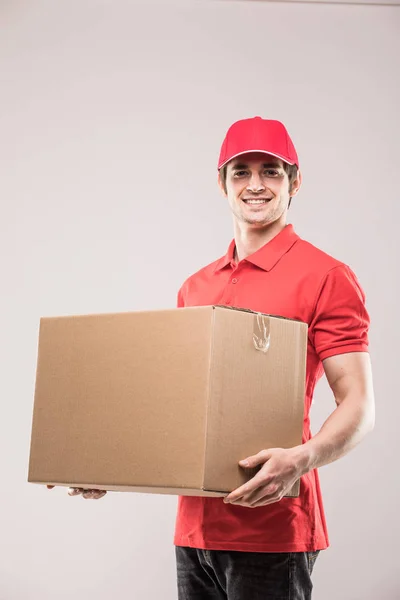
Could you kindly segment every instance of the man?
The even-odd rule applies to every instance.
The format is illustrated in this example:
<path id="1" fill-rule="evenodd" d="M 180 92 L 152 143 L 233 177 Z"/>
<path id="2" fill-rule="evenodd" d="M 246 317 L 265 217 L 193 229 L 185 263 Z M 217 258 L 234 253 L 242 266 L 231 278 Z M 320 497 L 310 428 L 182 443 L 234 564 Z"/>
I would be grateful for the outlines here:
<path id="1" fill-rule="evenodd" d="M 233 214 L 234 238 L 225 256 L 196 273 L 185 282 L 178 295 L 178 306 L 224 304 L 306 321 L 309 327 L 303 445 L 289 449 L 263 449 L 255 456 L 247 457 L 240 463 L 243 468 L 261 467 L 256 476 L 224 499 L 183 497 L 179 499 L 175 538 L 178 574 L 179 599 L 278 600 L 303 600 L 311 598 L 311 573 L 317 553 L 329 545 L 318 477 L 316 469 L 345 455 L 374 427 L 374 402 L 367 336 L 369 320 L 364 303 L 364 295 L 354 274 L 348 267 L 299 238 L 287 221 L 288 206 L 301 187 L 301 177 L 296 150 L 284 126 L 280 122 L 255 118 L 235 122 L 228 131 L 220 152 L 218 182 Z M 315 385 L 324 370 L 338 406 L 314 438 L 310 435 L 309 412 Z M 300 498 L 283 497 L 300 476 L 301 480 Z"/>
<path id="2" fill-rule="evenodd" d="M 301 175 L 296 151 L 284 124 L 257 117 L 236 122 L 229 129 L 222 145 L 218 167 L 219 186 L 231 209 L 234 225 L 234 238 L 225 256 L 190 276 L 178 293 L 178 306 L 224 304 L 301 320 L 309 324 L 303 444 L 291 449 L 262 448 L 256 456 L 244 457 L 240 464 L 244 469 L 260 466 L 258 473 L 246 484 L 222 498 L 179 497 L 175 537 L 178 579 L 179 600 L 211 599 L 226 600 L 307 600 L 311 598 L 311 574 L 317 554 L 329 545 L 317 469 L 344 456 L 374 427 L 374 402 L 371 369 L 368 351 L 368 318 L 363 291 L 351 269 L 298 237 L 287 219 L 289 205 L 301 186 Z M 334 395 L 337 406 L 313 439 L 310 433 L 309 413 L 315 384 L 324 372 Z M 299 477 L 301 482 L 299 498 L 283 497 Z M 96 491 L 70 490 L 72 495 L 82 493 L 87 498 L 98 498 L 104 493 Z"/>

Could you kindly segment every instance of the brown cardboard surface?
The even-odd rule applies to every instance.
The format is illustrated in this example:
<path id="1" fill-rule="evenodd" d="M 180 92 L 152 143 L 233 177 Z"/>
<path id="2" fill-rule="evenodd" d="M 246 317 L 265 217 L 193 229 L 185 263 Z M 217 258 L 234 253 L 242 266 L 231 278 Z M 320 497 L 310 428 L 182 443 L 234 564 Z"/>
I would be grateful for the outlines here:
<path id="1" fill-rule="evenodd" d="M 224 497 L 228 494 L 225 492 L 214 492 L 195 488 L 167 487 L 159 487 L 151 486 L 147 487 L 129 486 L 95 485 L 83 482 L 81 482 L 71 487 L 87 489 L 96 489 L 114 492 L 131 492 L 149 494 L 181 495 L 189 496 L 212 497 Z M 65 483 L 45 482 L 40 482 L 36 481 L 32 483 L 44 485 L 50 485 L 66 487 L 70 487 L 70 484 Z"/>
<path id="2" fill-rule="evenodd" d="M 263 449 L 278 447 L 288 448 L 301 444 L 304 407 L 305 363 L 307 336 L 307 324 L 267 316 L 267 328 L 270 339 L 267 352 L 256 351 L 253 343 L 256 315 L 216 307 L 214 314 L 214 329 L 211 365 L 210 398 L 207 433 L 204 489 L 229 490 L 233 483 L 236 488 L 247 480 L 245 471 L 237 466 L 238 461 Z M 291 492 L 298 496 L 298 482 Z"/>
<path id="3" fill-rule="evenodd" d="M 265 317 L 269 336 L 269 348 L 265 353 L 255 348 L 253 334 L 259 330 L 255 313 L 216 307 L 191 308 L 116 314 L 41 319 L 30 460 L 28 480 L 32 482 L 119 490 L 190 495 L 223 495 L 244 482 L 248 476 L 237 464 L 239 459 L 271 446 L 288 447 L 301 443 L 304 394 L 307 325 L 274 317 Z M 298 483 L 290 494 L 298 495 Z"/>

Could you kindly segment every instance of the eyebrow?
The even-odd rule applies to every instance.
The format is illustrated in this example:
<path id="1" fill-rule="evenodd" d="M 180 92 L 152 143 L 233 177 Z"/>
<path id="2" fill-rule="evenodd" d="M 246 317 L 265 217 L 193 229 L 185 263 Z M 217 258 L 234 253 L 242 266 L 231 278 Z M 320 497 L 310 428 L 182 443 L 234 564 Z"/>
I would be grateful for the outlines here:
<path id="1" fill-rule="evenodd" d="M 281 166 L 279 163 L 275 162 L 271 162 L 269 163 L 265 163 L 261 166 L 264 168 L 280 168 Z M 232 166 L 232 168 L 236 170 L 247 169 L 249 168 L 248 164 L 242 163 L 237 163 Z"/>

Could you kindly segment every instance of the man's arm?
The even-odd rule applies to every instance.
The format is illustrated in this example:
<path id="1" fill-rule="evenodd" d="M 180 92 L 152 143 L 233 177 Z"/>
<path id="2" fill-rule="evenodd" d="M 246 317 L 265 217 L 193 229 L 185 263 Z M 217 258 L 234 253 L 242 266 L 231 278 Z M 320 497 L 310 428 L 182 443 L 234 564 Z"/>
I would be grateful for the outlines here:
<path id="1" fill-rule="evenodd" d="M 323 363 L 326 376 L 334 395 L 337 407 L 324 423 L 320 430 L 304 447 L 305 472 L 333 462 L 345 455 L 350 451 L 373 429 L 375 420 L 375 407 L 370 358 L 368 353 L 362 352 L 360 353 L 350 353 L 327 358 Z"/>
<path id="2" fill-rule="evenodd" d="M 314 437 L 305 444 L 289 449 L 277 448 L 263 451 L 240 462 L 241 467 L 253 468 L 256 466 L 263 465 L 259 472 L 248 482 L 227 496 L 223 501 L 250 507 L 266 505 L 280 500 L 299 477 L 314 469 L 339 459 L 355 447 L 374 426 L 375 415 L 373 387 L 370 358 L 367 352 L 354 352 L 335 356 L 325 359 L 323 363 L 328 382 L 333 392 L 337 406 Z"/>

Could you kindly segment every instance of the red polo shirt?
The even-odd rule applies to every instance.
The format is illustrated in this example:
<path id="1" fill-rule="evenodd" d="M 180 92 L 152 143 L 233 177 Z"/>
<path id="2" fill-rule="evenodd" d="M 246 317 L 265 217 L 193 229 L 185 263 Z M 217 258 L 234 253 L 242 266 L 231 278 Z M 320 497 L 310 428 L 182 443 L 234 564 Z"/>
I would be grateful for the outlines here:
<path id="1" fill-rule="evenodd" d="M 275 238 L 253 254 L 236 264 L 233 260 L 235 245 L 233 240 L 225 256 L 191 276 L 183 285 L 178 294 L 178 307 L 220 304 L 288 317 L 307 322 L 309 327 L 306 380 L 303 443 L 311 438 L 309 414 L 314 388 L 323 371 L 322 360 L 343 353 L 367 351 L 369 318 L 365 306 L 365 296 L 351 269 L 297 236 L 291 225 L 287 225 Z M 226 504 L 219 498 L 179 497 L 174 545 L 213 550 L 231 550 L 253 552 L 299 552 L 325 549 L 329 544 L 317 469 L 301 477 L 300 494 L 299 498 L 286 498 L 264 507 L 250 508 Z"/>

